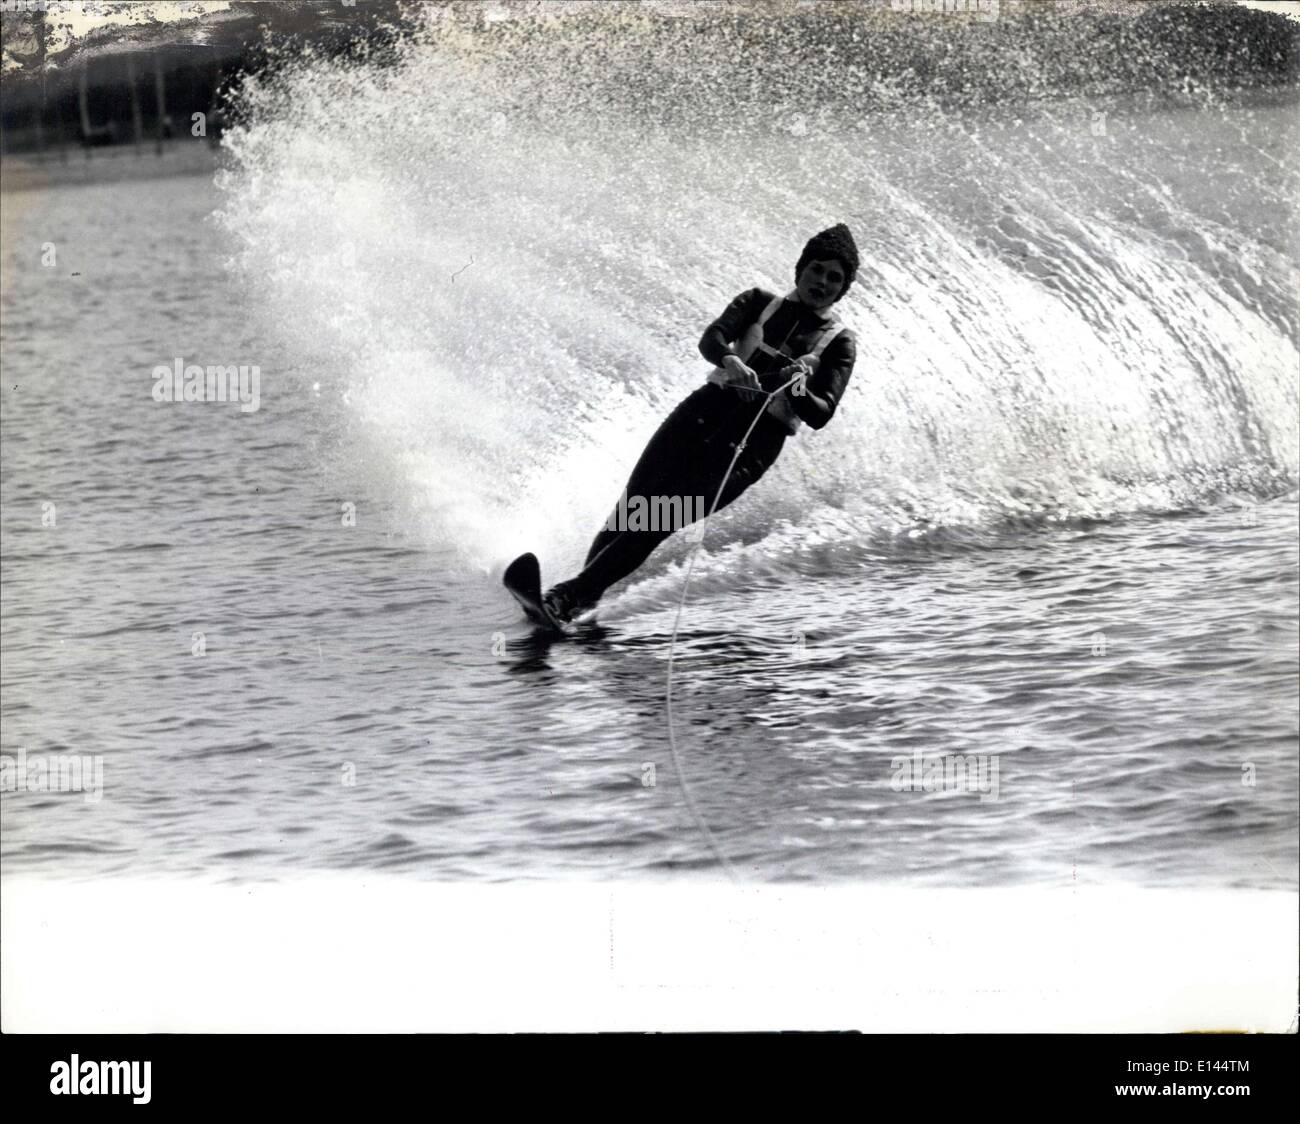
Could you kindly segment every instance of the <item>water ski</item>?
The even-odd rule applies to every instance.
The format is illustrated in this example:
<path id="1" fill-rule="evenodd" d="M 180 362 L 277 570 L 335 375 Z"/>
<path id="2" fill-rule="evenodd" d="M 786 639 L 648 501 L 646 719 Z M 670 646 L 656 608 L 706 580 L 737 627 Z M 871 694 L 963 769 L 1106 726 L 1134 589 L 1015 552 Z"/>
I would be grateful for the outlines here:
<path id="1" fill-rule="evenodd" d="M 516 600 L 529 620 L 541 627 L 564 633 L 563 624 L 546 610 L 542 600 L 540 564 L 536 556 L 529 552 L 521 555 L 507 567 L 503 575 L 503 584 Z"/>

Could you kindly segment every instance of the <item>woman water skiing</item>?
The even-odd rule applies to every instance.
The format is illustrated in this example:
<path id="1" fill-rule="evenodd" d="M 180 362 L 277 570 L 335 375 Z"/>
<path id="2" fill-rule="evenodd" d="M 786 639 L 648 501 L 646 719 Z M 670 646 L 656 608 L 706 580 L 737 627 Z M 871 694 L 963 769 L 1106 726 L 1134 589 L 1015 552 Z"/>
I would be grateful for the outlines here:
<path id="1" fill-rule="evenodd" d="M 739 294 L 703 334 L 698 348 L 715 367 L 704 386 L 693 392 L 674 409 L 651 438 L 631 474 L 614 514 L 594 539 L 580 574 L 547 590 L 542 603 L 548 617 L 562 623 L 595 604 L 609 587 L 634 572 L 673 531 L 706 516 L 717 495 L 716 511 L 730 504 L 765 473 L 802 421 L 817 430 L 826 425 L 839 404 L 854 366 L 856 349 L 852 334 L 829 313 L 848 290 L 860 261 L 849 227 L 839 223 L 809 239 L 795 267 L 795 288 L 783 298 L 757 288 Z M 658 509 L 683 512 L 681 518 L 645 528 L 639 520 L 628 526 L 627 513 L 634 505 L 669 500 L 681 502 Z M 783 386 L 770 400 L 756 423 L 754 416 L 765 396 Z M 691 500 L 704 496 L 703 510 Z"/>

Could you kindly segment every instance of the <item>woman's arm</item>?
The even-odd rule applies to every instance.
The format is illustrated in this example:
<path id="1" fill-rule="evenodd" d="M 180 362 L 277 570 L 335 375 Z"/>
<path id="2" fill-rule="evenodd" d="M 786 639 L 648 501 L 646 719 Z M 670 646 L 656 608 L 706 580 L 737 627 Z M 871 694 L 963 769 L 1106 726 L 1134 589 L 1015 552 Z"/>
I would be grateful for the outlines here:
<path id="1" fill-rule="evenodd" d="M 773 295 L 755 288 L 745 291 L 734 298 L 721 315 L 706 328 L 699 342 L 700 353 L 708 361 L 716 366 L 722 366 L 726 357 L 735 353 L 729 344 L 740 337 L 748 326 L 756 320 Z"/>
<path id="2" fill-rule="evenodd" d="M 856 360 L 856 343 L 851 331 L 845 329 L 823 351 L 817 372 L 805 380 L 801 390 L 799 383 L 790 387 L 784 393 L 795 415 L 814 429 L 820 429 L 830 421 L 845 391 Z"/>

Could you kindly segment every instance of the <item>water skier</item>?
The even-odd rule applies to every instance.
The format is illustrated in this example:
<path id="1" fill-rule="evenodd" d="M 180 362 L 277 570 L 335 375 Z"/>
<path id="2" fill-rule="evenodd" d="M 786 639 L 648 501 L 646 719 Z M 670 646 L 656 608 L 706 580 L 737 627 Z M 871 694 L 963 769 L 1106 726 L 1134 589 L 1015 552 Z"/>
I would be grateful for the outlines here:
<path id="1" fill-rule="evenodd" d="M 698 346 L 703 357 L 715 365 L 705 385 L 694 391 L 671 412 L 651 438 L 632 471 L 615 512 L 593 540 L 581 573 L 550 588 L 541 599 L 541 610 L 550 623 L 565 623 L 597 602 L 608 588 L 629 575 L 674 531 L 706 515 L 718 495 L 715 511 L 726 507 L 762 477 L 802 422 L 818 430 L 831 420 L 847 386 L 857 354 L 854 336 L 830 311 L 848 291 L 859 264 L 858 251 L 848 227 L 840 223 L 813 236 L 805 246 L 795 266 L 795 288 L 782 298 L 758 287 L 739 294 L 705 330 Z M 683 512 L 680 520 L 652 521 L 650 530 L 626 520 L 629 502 L 681 498 L 670 510 Z M 527 559 L 529 576 L 536 571 L 536 559 L 527 554 L 507 571 L 506 583 L 519 598 L 517 565 Z M 760 419 L 754 415 L 770 393 Z M 697 495 L 706 498 L 704 505 L 690 503 Z M 527 612 L 531 598 L 520 598 Z"/>

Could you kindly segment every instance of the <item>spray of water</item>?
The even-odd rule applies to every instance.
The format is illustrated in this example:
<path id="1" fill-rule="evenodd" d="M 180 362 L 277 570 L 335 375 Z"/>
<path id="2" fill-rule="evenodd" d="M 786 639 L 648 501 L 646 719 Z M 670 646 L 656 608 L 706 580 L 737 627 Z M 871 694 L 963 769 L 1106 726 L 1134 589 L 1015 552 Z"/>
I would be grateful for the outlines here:
<path id="1" fill-rule="evenodd" d="M 859 365 L 839 415 L 824 432 L 801 435 L 762 484 L 714 524 L 720 543 L 784 536 L 805 545 L 924 533 L 994 534 L 1009 523 L 1111 517 L 1277 494 L 1297 481 L 1297 251 L 1291 234 L 1300 175 L 1295 107 L 1286 91 L 1159 99 L 1106 82 L 1104 51 L 1078 63 L 1084 78 L 1055 93 L 1039 72 L 1028 101 L 989 96 L 971 36 L 996 34 L 956 23 L 905 42 L 875 25 L 726 17 L 685 19 L 603 4 L 576 16 L 517 19 L 431 7 L 385 62 L 295 55 L 242 87 L 242 125 L 229 133 L 223 220 L 236 242 L 236 266 L 307 371 L 339 403 L 340 457 L 420 533 L 467 567 L 490 569 L 522 549 L 537 549 L 557 576 L 576 565 L 646 438 L 667 410 L 702 380 L 697 336 L 734 294 L 755 284 L 783 292 L 804 239 L 833 222 L 848 221 L 864 253 L 860 279 L 837 312 L 859 337 Z M 965 76 L 945 72 L 941 98 L 898 76 L 967 51 Z"/>

